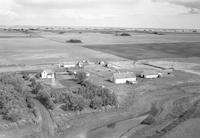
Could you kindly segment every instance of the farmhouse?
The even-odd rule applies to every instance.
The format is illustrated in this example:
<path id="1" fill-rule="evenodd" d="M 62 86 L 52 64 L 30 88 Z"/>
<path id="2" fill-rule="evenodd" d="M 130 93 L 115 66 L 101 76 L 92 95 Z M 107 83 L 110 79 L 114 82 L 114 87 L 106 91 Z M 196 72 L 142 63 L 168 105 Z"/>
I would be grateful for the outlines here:
<path id="1" fill-rule="evenodd" d="M 143 78 L 149 78 L 150 79 L 155 78 L 159 78 L 161 74 L 162 73 L 157 72 L 159 71 L 153 70 L 147 70 L 143 72 L 140 76 Z"/>
<path id="2" fill-rule="evenodd" d="M 55 78 L 55 72 L 53 70 L 49 69 L 47 69 L 43 70 L 43 72 L 41 74 L 41 75 L 43 79 L 50 78 Z"/>
<path id="3" fill-rule="evenodd" d="M 134 73 L 130 72 L 125 72 L 123 73 L 114 73 L 112 77 L 112 81 L 117 84 L 123 84 L 129 82 L 136 83 L 136 79 L 137 81 L 136 76 Z"/>

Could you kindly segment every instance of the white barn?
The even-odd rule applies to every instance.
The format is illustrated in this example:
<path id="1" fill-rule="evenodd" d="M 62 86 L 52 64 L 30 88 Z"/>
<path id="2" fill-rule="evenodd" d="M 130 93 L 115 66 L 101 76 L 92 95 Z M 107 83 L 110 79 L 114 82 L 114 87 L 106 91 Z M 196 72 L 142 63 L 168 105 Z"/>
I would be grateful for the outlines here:
<path id="1" fill-rule="evenodd" d="M 52 78 L 55 78 L 55 72 L 53 70 L 49 69 L 47 69 L 43 70 L 43 72 L 41 74 L 42 78 L 45 79 L 50 78 L 48 79 Z"/>
<path id="2" fill-rule="evenodd" d="M 161 74 L 162 73 L 157 72 L 159 71 L 153 70 L 146 70 L 148 71 L 144 71 L 140 76 L 143 78 L 151 79 L 155 78 L 159 78 Z"/>
<path id="3" fill-rule="evenodd" d="M 126 72 L 124 73 L 114 73 L 112 77 L 112 81 L 117 84 L 123 84 L 129 82 L 136 83 L 137 79 L 135 74 L 131 72 Z"/>
<path id="4" fill-rule="evenodd" d="M 76 67 L 77 63 L 73 62 L 67 62 L 65 63 L 59 64 L 59 67 L 70 68 Z"/>

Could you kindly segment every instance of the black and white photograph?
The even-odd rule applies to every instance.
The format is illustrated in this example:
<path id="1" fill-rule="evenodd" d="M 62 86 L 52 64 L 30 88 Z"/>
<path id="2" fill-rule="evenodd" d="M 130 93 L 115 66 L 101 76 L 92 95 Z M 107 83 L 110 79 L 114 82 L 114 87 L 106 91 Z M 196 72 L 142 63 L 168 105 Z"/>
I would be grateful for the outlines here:
<path id="1" fill-rule="evenodd" d="M 200 138 L 200 0 L 0 0 L 0 138 Z"/>

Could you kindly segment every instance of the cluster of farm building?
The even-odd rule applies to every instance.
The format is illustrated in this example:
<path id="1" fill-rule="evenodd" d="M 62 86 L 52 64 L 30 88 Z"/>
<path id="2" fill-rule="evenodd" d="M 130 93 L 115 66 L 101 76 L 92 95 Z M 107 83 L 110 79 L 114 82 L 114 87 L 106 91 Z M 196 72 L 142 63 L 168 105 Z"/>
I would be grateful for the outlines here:
<path id="1" fill-rule="evenodd" d="M 136 84 L 138 79 L 142 78 L 147 79 L 155 79 L 157 78 L 171 76 L 173 73 L 174 69 L 173 67 L 169 68 L 154 67 L 153 65 L 147 64 L 143 66 L 149 66 L 153 68 L 148 68 L 140 71 L 138 72 L 133 71 L 130 69 L 122 70 L 115 67 L 116 66 L 110 63 L 107 63 L 104 61 L 91 62 L 86 60 L 81 60 L 83 61 L 71 62 L 66 62 L 60 63 L 57 70 L 51 69 L 44 69 L 41 73 L 41 78 L 44 79 L 55 79 L 57 75 L 58 74 L 62 74 L 75 75 L 79 72 L 85 72 L 87 77 L 90 77 L 90 74 L 97 74 L 101 73 L 102 69 L 98 69 L 99 67 L 104 68 L 103 71 L 107 70 L 109 73 L 109 81 L 114 83 L 117 84 Z M 105 76 L 108 77 L 108 75 Z M 88 69 L 89 67 L 89 71 Z"/>

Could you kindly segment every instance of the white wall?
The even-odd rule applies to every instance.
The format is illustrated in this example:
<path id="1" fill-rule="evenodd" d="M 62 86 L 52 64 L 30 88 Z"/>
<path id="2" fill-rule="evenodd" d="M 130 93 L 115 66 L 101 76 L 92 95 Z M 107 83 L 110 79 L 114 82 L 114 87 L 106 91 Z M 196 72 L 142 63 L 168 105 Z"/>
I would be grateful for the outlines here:
<path id="1" fill-rule="evenodd" d="M 119 84 L 123 84 L 127 82 L 128 81 L 134 81 L 132 82 L 136 81 L 136 78 L 125 78 L 123 79 L 114 79 L 114 83 Z"/>
<path id="2" fill-rule="evenodd" d="M 158 78 L 159 75 L 146 75 L 143 77 L 148 78 Z"/>

